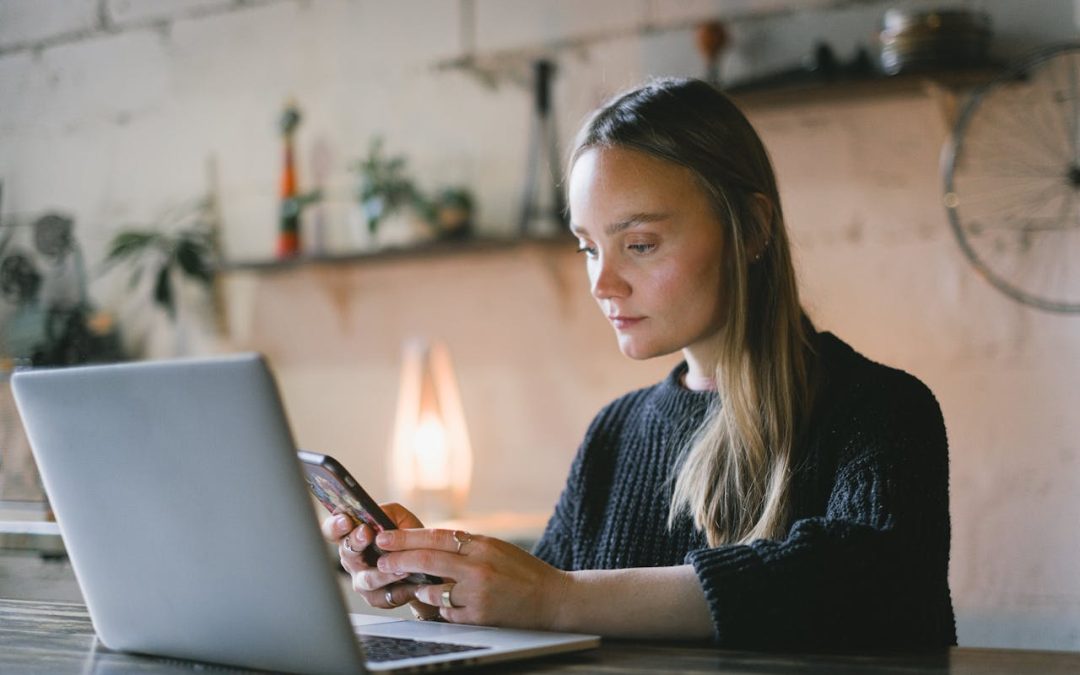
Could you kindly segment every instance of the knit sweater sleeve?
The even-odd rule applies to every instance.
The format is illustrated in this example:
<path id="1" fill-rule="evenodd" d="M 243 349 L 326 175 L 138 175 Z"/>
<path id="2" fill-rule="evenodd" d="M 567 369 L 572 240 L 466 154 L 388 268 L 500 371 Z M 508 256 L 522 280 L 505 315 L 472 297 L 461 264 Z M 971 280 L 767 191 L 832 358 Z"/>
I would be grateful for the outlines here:
<path id="1" fill-rule="evenodd" d="M 579 514 L 586 495 L 589 467 L 596 463 L 598 448 L 603 446 L 611 428 L 616 424 L 613 419 L 623 417 L 620 413 L 624 400 L 620 399 L 603 408 L 591 422 L 583 440 L 576 453 L 565 485 L 542 535 L 532 551 L 533 555 L 562 570 L 571 570 L 574 566 L 574 554 L 575 528 L 580 519 Z"/>
<path id="2" fill-rule="evenodd" d="M 578 450 L 565 486 L 541 537 L 532 550 L 533 555 L 555 567 L 564 570 L 571 569 L 573 554 L 573 540 L 572 529 L 582 487 L 582 467 L 584 463 L 584 456 L 587 445 L 587 440 Z"/>
<path id="3" fill-rule="evenodd" d="M 821 452 L 838 458 L 823 515 L 794 521 L 784 541 L 758 540 L 745 545 L 729 545 L 692 551 L 685 557 L 697 573 L 710 607 L 717 644 L 737 648 L 936 647 L 956 643 L 947 583 L 949 536 L 947 443 L 940 409 L 932 394 L 917 380 L 895 370 L 895 377 L 846 401 L 859 401 L 834 418 L 826 433 L 820 434 Z"/>
<path id="4" fill-rule="evenodd" d="M 566 483 L 544 532 L 531 553 L 561 570 L 581 569 L 583 563 L 579 544 L 589 536 L 585 533 L 588 506 L 604 502 L 606 486 L 610 483 L 613 454 L 624 431 L 626 421 L 638 415 L 649 390 L 645 388 L 625 394 L 602 408 L 591 422 L 573 460 Z"/>

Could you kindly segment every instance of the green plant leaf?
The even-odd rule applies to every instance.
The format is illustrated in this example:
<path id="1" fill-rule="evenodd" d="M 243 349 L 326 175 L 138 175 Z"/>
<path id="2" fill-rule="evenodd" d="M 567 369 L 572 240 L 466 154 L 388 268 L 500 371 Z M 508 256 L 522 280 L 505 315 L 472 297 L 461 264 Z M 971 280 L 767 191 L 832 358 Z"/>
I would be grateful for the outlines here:
<path id="1" fill-rule="evenodd" d="M 315 189 L 298 196 L 297 199 L 301 208 L 305 207 L 311 204 L 316 203 L 322 200 L 323 195 L 321 190 Z"/>
<path id="2" fill-rule="evenodd" d="M 175 319 L 175 305 L 172 285 L 170 275 L 170 268 L 167 264 L 159 270 L 154 290 L 154 300 L 158 304 L 166 311 L 171 319 Z"/>
<path id="3" fill-rule="evenodd" d="M 109 245 L 106 261 L 114 261 L 134 255 L 154 244 L 162 236 L 155 232 L 132 231 L 121 232 L 114 236 Z"/>
<path id="4" fill-rule="evenodd" d="M 188 238 L 183 238 L 178 241 L 175 254 L 176 261 L 183 273 L 190 277 L 208 285 L 213 282 L 213 271 L 208 263 L 209 250 L 199 242 Z"/>
<path id="5" fill-rule="evenodd" d="M 437 204 L 428 200 L 418 192 L 414 190 L 410 196 L 410 201 L 413 207 L 420 216 L 427 222 L 433 224 L 437 224 Z"/>

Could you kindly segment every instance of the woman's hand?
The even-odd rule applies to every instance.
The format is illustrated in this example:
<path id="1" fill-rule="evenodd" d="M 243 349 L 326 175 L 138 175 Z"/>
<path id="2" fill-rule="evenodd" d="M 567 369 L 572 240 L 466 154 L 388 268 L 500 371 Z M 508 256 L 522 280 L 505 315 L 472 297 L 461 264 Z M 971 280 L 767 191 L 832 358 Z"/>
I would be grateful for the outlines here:
<path id="1" fill-rule="evenodd" d="M 368 525 L 355 526 L 347 517 L 343 523 L 332 516 L 323 522 L 324 537 L 338 545 L 343 567 L 352 575 L 354 587 L 372 607 L 389 608 L 409 603 L 416 617 L 428 620 L 441 617 L 450 622 L 598 634 L 627 638 L 708 639 L 715 629 L 701 583 L 693 565 L 565 572 L 551 566 L 514 545 L 492 538 L 458 531 L 425 529 L 414 515 L 397 504 L 383 506 L 400 529 L 375 534 Z M 414 571 L 443 577 L 444 584 L 422 586 L 401 581 Z M 375 542 L 384 552 L 376 567 L 368 566 L 360 552 Z"/>
<path id="2" fill-rule="evenodd" d="M 429 606 L 438 606 L 441 616 L 450 622 L 551 630 L 559 624 L 558 612 L 570 579 L 569 574 L 551 566 L 514 545 L 497 539 L 458 531 L 420 529 L 381 532 L 375 541 L 385 553 L 377 562 L 384 579 L 403 573 L 421 572 L 442 577 L 446 584 L 413 586 L 416 598 Z"/>
<path id="3" fill-rule="evenodd" d="M 351 575 L 353 589 L 359 593 L 370 606 L 383 609 L 391 609 L 409 603 L 418 619 L 433 619 L 439 616 L 437 608 L 425 605 L 415 598 L 416 585 L 401 581 L 408 574 L 382 572 L 365 561 L 365 551 L 372 543 L 376 533 L 371 527 L 363 523 L 357 524 L 347 515 L 338 513 L 330 516 L 321 523 L 322 534 L 327 541 L 337 545 L 342 567 Z M 391 503 L 380 505 L 399 528 L 422 528 L 423 524 L 417 517 L 400 505 Z"/>

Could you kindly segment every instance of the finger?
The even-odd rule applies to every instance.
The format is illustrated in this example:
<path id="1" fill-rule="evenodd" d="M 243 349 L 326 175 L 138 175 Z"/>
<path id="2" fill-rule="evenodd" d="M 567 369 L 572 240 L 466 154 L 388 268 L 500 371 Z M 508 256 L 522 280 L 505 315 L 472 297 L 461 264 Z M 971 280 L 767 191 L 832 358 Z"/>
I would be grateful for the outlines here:
<path id="1" fill-rule="evenodd" d="M 368 605 L 374 608 L 383 609 L 393 609 L 412 601 L 411 595 L 407 593 L 404 594 L 392 586 L 370 591 L 363 591 L 359 593 Z"/>
<path id="2" fill-rule="evenodd" d="M 372 542 L 375 534 L 371 527 L 365 524 L 361 524 L 345 534 L 341 539 L 339 549 L 343 558 L 347 556 L 359 556 Z"/>
<path id="3" fill-rule="evenodd" d="M 385 551 L 398 551 L 412 549 L 433 549 L 457 554 L 466 555 L 482 546 L 486 538 L 481 535 L 474 535 L 461 531 L 438 529 L 400 529 L 402 530 L 385 531 L 378 534 L 375 541 L 378 546 Z"/>
<path id="4" fill-rule="evenodd" d="M 356 526 L 350 517 L 344 514 L 334 514 L 324 519 L 321 523 L 321 528 L 322 536 L 329 542 L 334 543 L 350 532 Z"/>
<path id="5" fill-rule="evenodd" d="M 385 604 L 385 608 L 392 609 L 406 604 L 414 600 L 415 588 L 415 584 L 403 583 L 394 583 L 382 589 L 382 599 Z"/>
<path id="6" fill-rule="evenodd" d="M 348 543 L 348 539 L 342 539 L 339 544 L 338 549 L 340 563 L 343 568 L 350 573 L 356 573 L 367 570 L 373 569 L 364 555 L 362 550 L 350 543 Z"/>
<path id="7" fill-rule="evenodd" d="M 470 608 L 461 603 L 468 601 L 461 599 L 464 597 L 458 584 L 444 584 L 440 585 L 418 586 L 415 592 L 416 598 L 437 598 L 436 605 L 433 609 L 441 619 L 452 623 L 474 623 Z M 443 593 L 449 591 L 449 601 L 443 600 Z M 427 601 L 421 601 L 426 608 L 428 605 Z M 450 602 L 454 605 L 448 607 Z"/>
<path id="8" fill-rule="evenodd" d="M 355 591 L 364 592 L 378 591 L 390 585 L 401 581 L 408 573 L 385 573 L 373 568 L 367 568 L 352 572 L 352 586 Z"/>
<path id="9" fill-rule="evenodd" d="M 422 528 L 424 527 L 420 519 L 407 509 L 398 503 L 388 503 L 379 505 L 395 524 L 400 528 Z"/>
<path id="10" fill-rule="evenodd" d="M 475 621 L 471 621 L 469 617 L 468 610 L 459 608 L 449 608 L 439 607 L 439 616 L 445 621 L 451 623 L 463 624 L 478 623 Z"/>
<path id="11" fill-rule="evenodd" d="M 413 600 L 408 604 L 413 615 L 417 620 L 424 621 L 433 621 L 442 618 L 439 608 L 428 605 L 417 600 Z"/>
<path id="12" fill-rule="evenodd" d="M 445 609 L 457 609 L 463 607 L 462 592 L 456 583 L 425 585 L 417 586 L 413 591 L 414 597 L 425 604 Z"/>
<path id="13" fill-rule="evenodd" d="M 441 551 L 425 549 L 385 553 L 378 559 L 377 568 L 384 573 L 413 573 L 418 572 L 443 577 L 459 579 L 465 577 L 469 569 L 470 562 L 462 556 Z"/>

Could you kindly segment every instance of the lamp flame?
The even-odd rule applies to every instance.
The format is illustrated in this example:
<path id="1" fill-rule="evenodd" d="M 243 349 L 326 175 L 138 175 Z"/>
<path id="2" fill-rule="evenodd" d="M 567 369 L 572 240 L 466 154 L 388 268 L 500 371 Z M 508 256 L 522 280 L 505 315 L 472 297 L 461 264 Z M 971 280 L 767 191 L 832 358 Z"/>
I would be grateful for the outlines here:
<path id="1" fill-rule="evenodd" d="M 467 499 L 471 481 L 472 453 L 459 392 L 448 352 L 440 342 L 431 346 L 419 339 L 405 344 L 390 466 L 390 484 L 396 498 L 437 518 L 451 517 L 460 513 Z"/>

